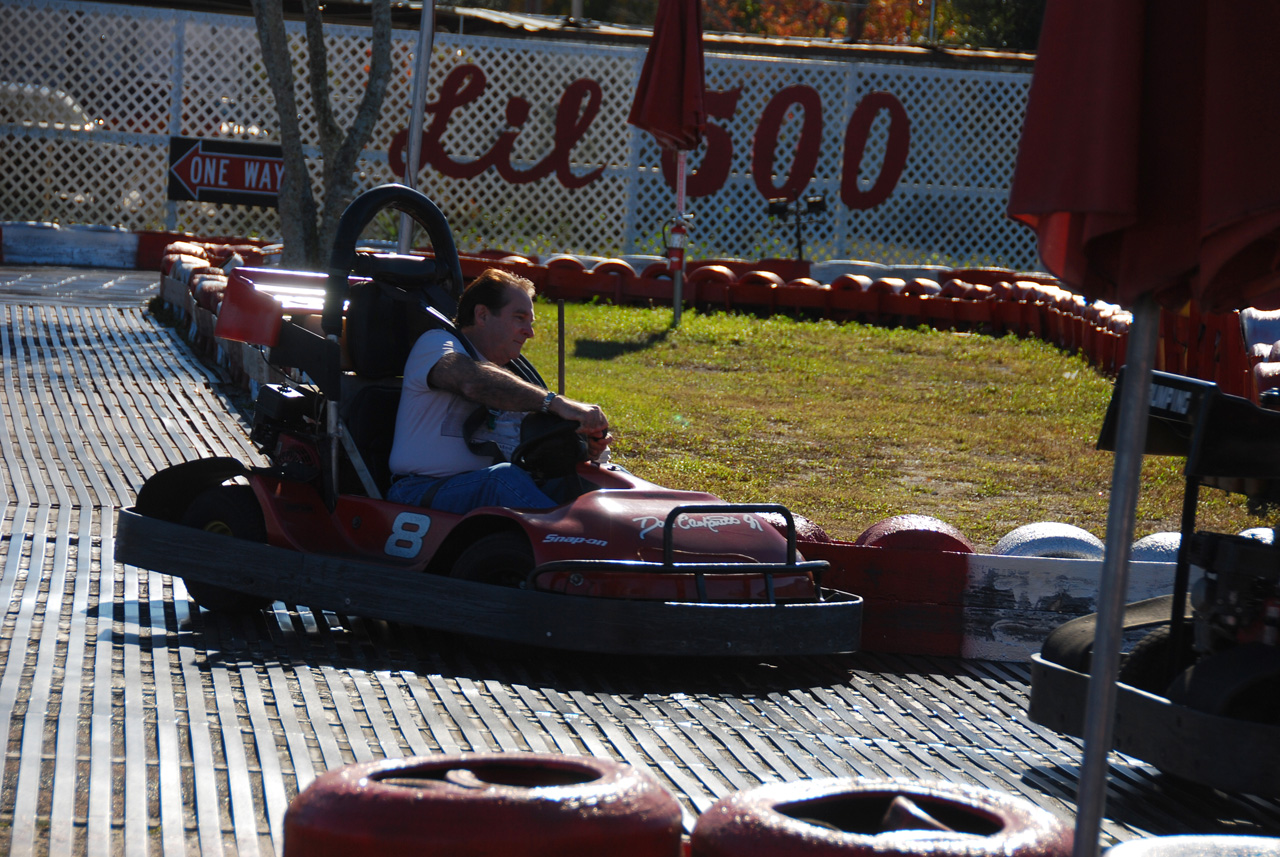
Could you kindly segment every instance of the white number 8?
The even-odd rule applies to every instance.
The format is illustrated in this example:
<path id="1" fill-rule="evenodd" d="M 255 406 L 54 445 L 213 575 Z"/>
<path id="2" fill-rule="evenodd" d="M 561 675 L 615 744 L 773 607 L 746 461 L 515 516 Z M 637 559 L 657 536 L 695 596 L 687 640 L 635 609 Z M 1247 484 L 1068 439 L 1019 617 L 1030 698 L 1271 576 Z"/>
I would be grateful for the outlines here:
<path id="1" fill-rule="evenodd" d="M 384 548 L 384 553 L 390 556 L 405 558 L 414 558 L 420 553 L 425 536 L 429 529 L 431 522 L 430 516 L 411 512 L 402 512 L 394 520 L 392 530 Z"/>

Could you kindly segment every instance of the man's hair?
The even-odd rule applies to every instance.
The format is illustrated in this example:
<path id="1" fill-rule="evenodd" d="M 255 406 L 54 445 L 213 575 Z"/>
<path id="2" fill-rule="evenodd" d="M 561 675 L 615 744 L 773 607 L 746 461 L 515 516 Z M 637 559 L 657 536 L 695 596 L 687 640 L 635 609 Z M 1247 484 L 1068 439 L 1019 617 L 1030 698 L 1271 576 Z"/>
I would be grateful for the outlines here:
<path id="1" fill-rule="evenodd" d="M 485 271 L 465 289 L 458 306 L 456 321 L 457 327 L 468 327 L 475 324 L 475 308 L 480 305 L 487 307 L 492 313 L 497 313 L 510 301 L 512 288 L 522 290 L 532 299 L 536 292 L 535 286 L 530 280 L 503 270 L 490 268 Z"/>

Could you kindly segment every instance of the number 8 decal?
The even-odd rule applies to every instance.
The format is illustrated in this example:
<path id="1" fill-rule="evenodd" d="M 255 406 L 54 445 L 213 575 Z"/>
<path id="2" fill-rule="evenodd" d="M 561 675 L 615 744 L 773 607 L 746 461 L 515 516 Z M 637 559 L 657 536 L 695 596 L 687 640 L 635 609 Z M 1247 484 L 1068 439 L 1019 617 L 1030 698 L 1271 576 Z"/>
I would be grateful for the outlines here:
<path id="1" fill-rule="evenodd" d="M 384 553 L 390 556 L 405 558 L 415 558 L 421 550 L 425 536 L 429 529 L 431 520 L 427 515 L 411 512 L 402 512 L 394 520 L 391 533 L 384 548 Z"/>

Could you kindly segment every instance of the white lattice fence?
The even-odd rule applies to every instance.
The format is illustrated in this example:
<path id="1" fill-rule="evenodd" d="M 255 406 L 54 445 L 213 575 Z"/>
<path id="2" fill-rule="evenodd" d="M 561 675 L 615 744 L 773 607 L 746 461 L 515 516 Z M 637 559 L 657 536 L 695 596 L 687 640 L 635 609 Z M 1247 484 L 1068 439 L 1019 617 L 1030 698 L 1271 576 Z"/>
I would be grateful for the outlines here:
<path id="1" fill-rule="evenodd" d="M 893 263 L 1000 264 L 1023 269 L 1038 267 L 1032 234 L 1004 218 L 1004 211 L 1030 75 L 1016 72 L 974 72 L 898 64 L 804 62 L 756 57 L 708 55 L 707 72 L 712 128 L 707 146 L 691 155 L 691 256 L 754 258 L 795 255 L 796 228 L 766 215 L 767 199 L 783 190 L 826 196 L 828 214 L 803 228 L 803 254 L 810 259 L 859 258 Z M 140 229 L 174 228 L 203 235 L 279 236 L 274 209 L 165 201 L 168 137 L 178 136 L 276 142 L 279 126 L 251 18 L 47 0 L 0 0 L 0 137 L 4 160 L 0 221 L 88 222 Z M 657 144 L 625 122 L 644 52 L 629 48 L 440 34 L 429 79 L 428 156 L 417 181 L 448 215 L 462 249 L 602 255 L 661 253 L 663 224 L 674 214 L 674 194 L 663 178 Z M 397 179 L 409 113 L 415 32 L 395 32 L 393 74 L 379 125 L 358 167 L 359 189 Z M 367 31 L 350 27 L 325 28 L 334 104 L 339 122 L 349 121 L 362 94 L 369 47 Z M 301 26 L 289 27 L 305 138 L 316 144 Z M 910 142 L 896 183 L 883 201 L 875 197 L 883 164 L 908 122 Z M 866 145 L 846 139 L 850 117 L 873 102 L 881 106 L 862 117 Z M 392 237 L 395 220 L 388 216 L 373 226 L 379 237 Z M 812 158 L 812 181 L 805 182 L 807 156 Z M 706 193 L 710 176 L 721 176 L 713 192 Z"/>

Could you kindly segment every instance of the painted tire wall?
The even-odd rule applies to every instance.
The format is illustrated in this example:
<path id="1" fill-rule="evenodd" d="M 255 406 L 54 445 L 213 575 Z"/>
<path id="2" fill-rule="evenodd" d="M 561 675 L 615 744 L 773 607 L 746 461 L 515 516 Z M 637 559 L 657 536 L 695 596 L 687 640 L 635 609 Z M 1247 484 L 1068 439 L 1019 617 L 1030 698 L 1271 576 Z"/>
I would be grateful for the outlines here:
<path id="1" fill-rule="evenodd" d="M 320 776 L 291 803 L 285 818 L 284 857 L 346 857 L 353 854 L 435 854 L 519 857 L 679 857 L 681 845 L 681 809 L 675 798 L 647 772 L 622 763 L 590 757 L 523 753 L 491 753 L 388 759 L 336 769 Z"/>
<path id="2" fill-rule="evenodd" d="M 852 855 L 913 855 L 983 857 L 1067 857 L 1072 851 L 1073 833 L 1065 823 L 1025 800 L 989 790 L 949 784 L 886 780 L 834 779 L 768 785 L 736 793 L 717 802 L 699 818 L 691 839 L 691 857 L 848 857 Z M 935 822 L 951 827 L 951 831 L 937 829 Z"/>

